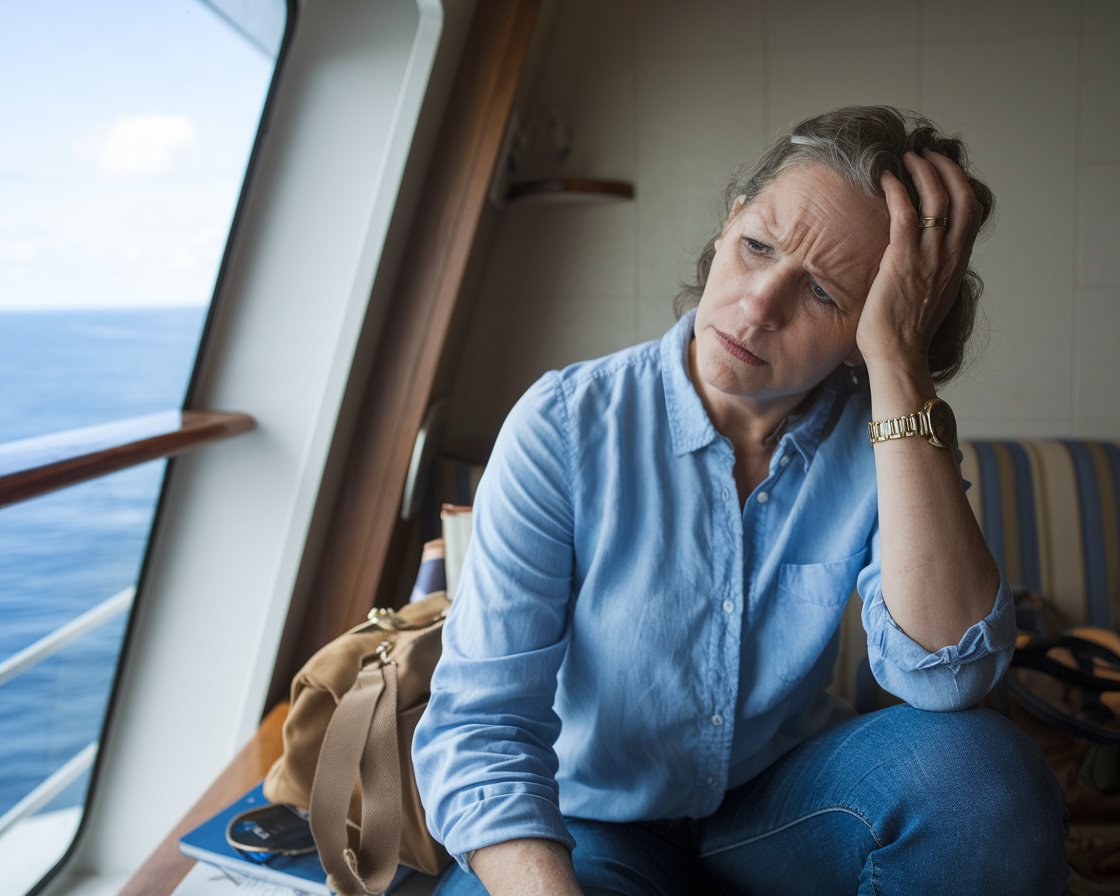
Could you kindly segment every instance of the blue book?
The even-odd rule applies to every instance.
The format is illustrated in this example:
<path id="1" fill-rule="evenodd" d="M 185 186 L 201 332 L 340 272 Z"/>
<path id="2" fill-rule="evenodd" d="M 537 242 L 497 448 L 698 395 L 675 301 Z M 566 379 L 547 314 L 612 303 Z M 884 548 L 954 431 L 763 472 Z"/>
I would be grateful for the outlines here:
<path id="1" fill-rule="evenodd" d="M 226 831 L 230 820 L 244 811 L 270 804 L 263 794 L 263 785 L 259 784 L 234 803 L 180 838 L 179 847 L 183 855 L 222 869 L 236 877 L 256 879 L 317 896 L 332 896 L 326 881 L 327 876 L 315 852 L 294 856 L 278 856 L 266 864 L 246 857 L 227 842 Z M 412 872 L 401 866 L 386 892 L 390 893 Z"/>

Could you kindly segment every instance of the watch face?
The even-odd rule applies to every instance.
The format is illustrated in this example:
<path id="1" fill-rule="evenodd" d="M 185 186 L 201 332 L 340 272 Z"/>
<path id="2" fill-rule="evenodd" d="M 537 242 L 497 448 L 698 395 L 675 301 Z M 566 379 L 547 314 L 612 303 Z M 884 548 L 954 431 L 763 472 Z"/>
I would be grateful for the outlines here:
<path id="1" fill-rule="evenodd" d="M 957 445 L 957 428 L 954 414 L 949 405 L 941 399 L 934 399 L 929 402 L 928 411 L 931 433 L 930 441 L 939 447 L 950 447 Z"/>

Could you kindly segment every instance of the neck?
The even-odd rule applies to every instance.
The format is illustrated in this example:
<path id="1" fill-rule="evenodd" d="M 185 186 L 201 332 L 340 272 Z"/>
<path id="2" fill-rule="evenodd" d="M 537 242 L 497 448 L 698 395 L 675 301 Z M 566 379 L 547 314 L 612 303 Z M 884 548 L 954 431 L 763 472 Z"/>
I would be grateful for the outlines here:
<path id="1" fill-rule="evenodd" d="M 689 365 L 690 377 L 715 429 L 732 443 L 737 455 L 770 455 L 786 427 L 789 417 L 805 400 L 808 394 L 764 398 L 730 395 L 715 390 L 702 381 L 696 371 L 695 360 L 696 344 L 694 339 L 689 350 Z"/>

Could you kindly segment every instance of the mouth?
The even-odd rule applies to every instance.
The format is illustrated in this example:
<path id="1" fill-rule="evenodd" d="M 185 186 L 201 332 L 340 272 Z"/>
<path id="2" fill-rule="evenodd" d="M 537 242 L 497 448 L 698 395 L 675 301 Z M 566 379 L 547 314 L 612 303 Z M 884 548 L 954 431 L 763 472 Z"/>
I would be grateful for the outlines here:
<path id="1" fill-rule="evenodd" d="M 768 363 L 760 358 L 752 352 L 745 346 L 739 343 L 723 332 L 716 329 L 714 331 L 717 338 L 723 346 L 731 355 L 744 363 L 754 366 L 762 366 Z"/>

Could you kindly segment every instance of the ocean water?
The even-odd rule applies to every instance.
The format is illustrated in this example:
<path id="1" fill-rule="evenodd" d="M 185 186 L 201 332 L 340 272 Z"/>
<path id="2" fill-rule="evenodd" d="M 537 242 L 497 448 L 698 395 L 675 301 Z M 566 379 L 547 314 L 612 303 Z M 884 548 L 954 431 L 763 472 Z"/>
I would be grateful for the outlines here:
<path id="1" fill-rule="evenodd" d="M 193 365 L 205 308 L 134 310 L 0 312 L 0 443 L 181 407 Z M 166 463 L 157 461 L 0 510 L 0 661 L 123 589 L 136 584 Z M 0 815 L 91 742 L 99 738 L 126 622 L 122 616 L 66 646 L 60 653 L 0 687 Z M 88 782 L 84 780 L 61 796 L 54 807 L 81 802 Z"/>

